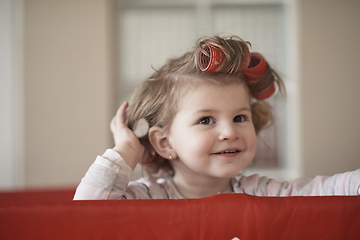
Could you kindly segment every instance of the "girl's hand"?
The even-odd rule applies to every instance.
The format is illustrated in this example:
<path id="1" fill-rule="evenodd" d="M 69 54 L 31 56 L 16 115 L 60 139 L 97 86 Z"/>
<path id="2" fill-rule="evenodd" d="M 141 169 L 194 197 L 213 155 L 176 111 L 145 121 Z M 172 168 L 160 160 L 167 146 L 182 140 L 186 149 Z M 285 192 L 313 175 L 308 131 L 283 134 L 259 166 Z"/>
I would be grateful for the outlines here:
<path id="1" fill-rule="evenodd" d="M 115 116 L 112 120 L 110 125 L 114 140 L 115 144 L 114 150 L 118 152 L 129 166 L 133 169 L 135 169 L 136 165 L 140 162 L 144 161 L 146 158 L 150 157 L 149 154 L 131 129 L 129 129 L 125 122 L 126 109 L 128 106 L 128 102 L 124 102 L 120 107 L 117 112 Z"/>

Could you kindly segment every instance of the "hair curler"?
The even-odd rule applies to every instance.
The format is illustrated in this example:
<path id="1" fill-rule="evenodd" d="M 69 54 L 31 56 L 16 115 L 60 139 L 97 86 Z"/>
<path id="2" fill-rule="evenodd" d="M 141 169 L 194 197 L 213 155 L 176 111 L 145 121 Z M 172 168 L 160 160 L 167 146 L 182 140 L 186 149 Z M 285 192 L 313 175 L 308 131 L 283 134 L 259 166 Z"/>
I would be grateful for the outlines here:
<path id="1" fill-rule="evenodd" d="M 146 120 L 145 118 L 139 118 L 135 123 L 133 129 L 134 134 L 139 138 L 143 138 L 144 137 L 148 134 L 149 128 L 149 124 Z"/>
<path id="2" fill-rule="evenodd" d="M 268 67 L 265 59 L 260 53 L 254 52 L 255 53 L 251 53 L 251 58 L 250 63 L 247 69 L 242 72 L 247 81 L 249 85 L 252 85 L 258 82 L 258 81 L 266 72 Z M 268 98 L 272 96 L 276 90 L 275 86 L 275 82 L 273 82 L 270 86 L 261 92 L 254 91 L 250 93 L 253 97 L 259 100 L 263 100 Z"/>
<path id="3" fill-rule="evenodd" d="M 199 52 L 198 64 L 201 71 L 206 72 L 217 72 L 218 68 L 220 67 L 224 60 L 225 56 L 223 52 L 220 48 L 213 45 L 202 44 L 202 49 L 208 54 L 206 54 L 202 51 Z"/>
<path id="4" fill-rule="evenodd" d="M 242 72 L 249 86 L 253 85 L 258 82 L 261 78 L 266 72 L 268 67 L 265 58 L 261 54 L 256 52 L 250 53 L 249 49 L 246 47 L 245 57 L 242 65 L 237 72 Z M 219 47 L 209 44 L 203 44 L 202 47 L 203 51 L 199 51 L 198 61 L 198 65 L 201 71 L 206 72 L 220 72 L 219 69 L 223 63 L 225 58 L 225 54 Z M 270 86 L 261 92 L 252 91 L 251 94 L 255 99 L 262 100 L 269 98 L 275 91 L 275 83 L 272 83 Z M 207 54 L 203 53 L 204 50 Z"/>
<path id="5" fill-rule="evenodd" d="M 260 53 L 254 52 L 252 54 L 251 52 L 250 62 L 245 70 L 243 71 L 242 72 L 244 76 L 249 83 L 253 83 L 257 82 L 266 71 L 267 69 L 267 65 L 266 61 L 263 56 Z"/>
<path id="6" fill-rule="evenodd" d="M 225 54 L 224 53 L 219 47 L 209 44 L 204 44 L 203 43 L 202 48 L 207 54 L 206 54 L 202 51 L 199 52 L 198 63 L 200 70 L 204 72 L 220 72 L 219 68 L 223 63 L 225 58 Z M 244 61 L 238 72 L 241 72 L 247 69 L 251 59 L 250 52 L 248 48 L 249 47 L 245 47 Z"/>
<path id="7" fill-rule="evenodd" d="M 276 90 L 275 85 L 275 83 L 272 83 L 270 86 L 261 92 L 259 93 L 255 91 L 251 92 L 251 95 L 255 98 L 259 100 L 264 100 L 270 97 L 274 94 Z"/>

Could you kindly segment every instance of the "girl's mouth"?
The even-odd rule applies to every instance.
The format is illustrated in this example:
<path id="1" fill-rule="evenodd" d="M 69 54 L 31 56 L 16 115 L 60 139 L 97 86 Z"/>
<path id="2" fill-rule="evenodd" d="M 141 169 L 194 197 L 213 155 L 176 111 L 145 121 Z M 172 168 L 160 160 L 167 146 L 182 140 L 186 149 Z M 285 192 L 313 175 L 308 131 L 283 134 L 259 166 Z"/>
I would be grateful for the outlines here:
<path id="1" fill-rule="evenodd" d="M 232 154 L 237 153 L 242 151 L 235 149 L 233 150 L 227 150 L 215 153 L 213 154 Z"/>

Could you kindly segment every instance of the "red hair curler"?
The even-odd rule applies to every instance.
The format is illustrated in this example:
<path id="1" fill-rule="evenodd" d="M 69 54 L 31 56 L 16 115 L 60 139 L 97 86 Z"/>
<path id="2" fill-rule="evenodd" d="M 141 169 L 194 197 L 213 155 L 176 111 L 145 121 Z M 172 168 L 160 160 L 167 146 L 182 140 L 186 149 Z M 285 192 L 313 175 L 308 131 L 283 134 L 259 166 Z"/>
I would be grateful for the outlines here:
<path id="1" fill-rule="evenodd" d="M 251 53 L 251 59 L 250 63 L 248 67 L 244 72 L 243 70 L 243 74 L 247 81 L 249 85 L 253 85 L 254 84 L 266 73 L 267 69 L 267 64 L 265 59 L 260 53 L 254 52 L 255 53 Z M 255 91 L 251 92 L 251 95 L 255 98 L 259 100 L 263 100 L 268 98 L 272 96 L 276 90 L 275 87 L 275 83 L 272 83 L 270 86 L 261 92 L 260 93 Z"/>
<path id="2" fill-rule="evenodd" d="M 248 82 L 253 83 L 255 82 L 266 72 L 267 68 L 266 60 L 264 58 L 260 53 L 254 52 L 255 53 L 251 53 L 251 58 L 250 63 L 249 63 L 247 68 L 243 71 L 242 72 L 244 76 Z"/>
<path id="3" fill-rule="evenodd" d="M 205 54 L 201 51 L 199 52 L 198 63 L 200 70 L 204 72 L 221 72 L 218 70 L 225 58 L 225 54 L 223 52 L 219 47 L 209 44 L 204 44 L 203 43 L 202 48 L 207 54 Z M 245 58 L 242 65 L 238 71 L 239 72 L 241 72 L 247 69 L 247 68 L 250 63 L 251 58 L 249 49 L 246 46 L 245 51 Z"/>
<path id="4" fill-rule="evenodd" d="M 160 159 L 160 156 L 156 153 L 150 158 L 151 159 L 145 162 L 140 162 L 141 165 L 146 166 L 150 165 L 156 162 Z"/>
<path id="5" fill-rule="evenodd" d="M 267 69 L 267 64 L 265 58 L 259 53 L 250 53 L 249 49 L 246 46 L 245 58 L 242 65 L 238 71 L 238 72 L 242 72 L 248 84 L 249 85 L 253 85 L 266 73 Z M 225 55 L 220 48 L 210 44 L 202 44 L 202 49 L 208 54 L 204 54 L 201 50 L 199 53 L 198 60 L 198 64 L 201 71 L 206 72 L 219 72 L 218 70 L 225 59 Z M 274 94 L 275 90 L 275 82 L 266 89 L 260 93 L 254 91 L 250 94 L 255 98 L 259 100 L 263 100 L 268 98 Z"/>
<path id="6" fill-rule="evenodd" d="M 241 72 L 245 71 L 248 67 L 251 61 L 251 56 L 250 51 L 248 47 L 246 47 L 245 50 L 245 56 L 244 61 L 240 69 L 239 68 L 239 72 Z"/>
<path id="7" fill-rule="evenodd" d="M 223 62 L 225 56 L 222 50 L 214 45 L 209 45 L 206 44 L 202 45 L 203 50 L 208 54 L 206 54 L 201 51 L 199 53 L 198 64 L 201 71 L 206 72 L 216 72 Z"/>
<path id="8" fill-rule="evenodd" d="M 251 95 L 255 98 L 259 100 L 264 100 L 272 96 L 276 90 L 275 85 L 273 82 L 268 88 L 263 91 L 259 93 L 254 91 L 250 93 L 252 94 Z"/>

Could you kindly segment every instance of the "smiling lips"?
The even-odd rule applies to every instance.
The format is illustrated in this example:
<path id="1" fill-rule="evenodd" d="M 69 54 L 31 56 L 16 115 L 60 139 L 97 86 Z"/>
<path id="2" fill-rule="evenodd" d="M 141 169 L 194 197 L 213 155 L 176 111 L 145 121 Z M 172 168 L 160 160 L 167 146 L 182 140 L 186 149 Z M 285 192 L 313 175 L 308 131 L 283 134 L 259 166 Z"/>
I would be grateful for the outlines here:
<path id="1" fill-rule="evenodd" d="M 238 155 L 236 154 L 241 152 L 241 151 L 237 149 L 232 149 L 234 150 L 226 150 L 219 152 L 213 154 L 218 155 L 225 155 L 223 156 L 230 155 L 228 156 Z"/>

